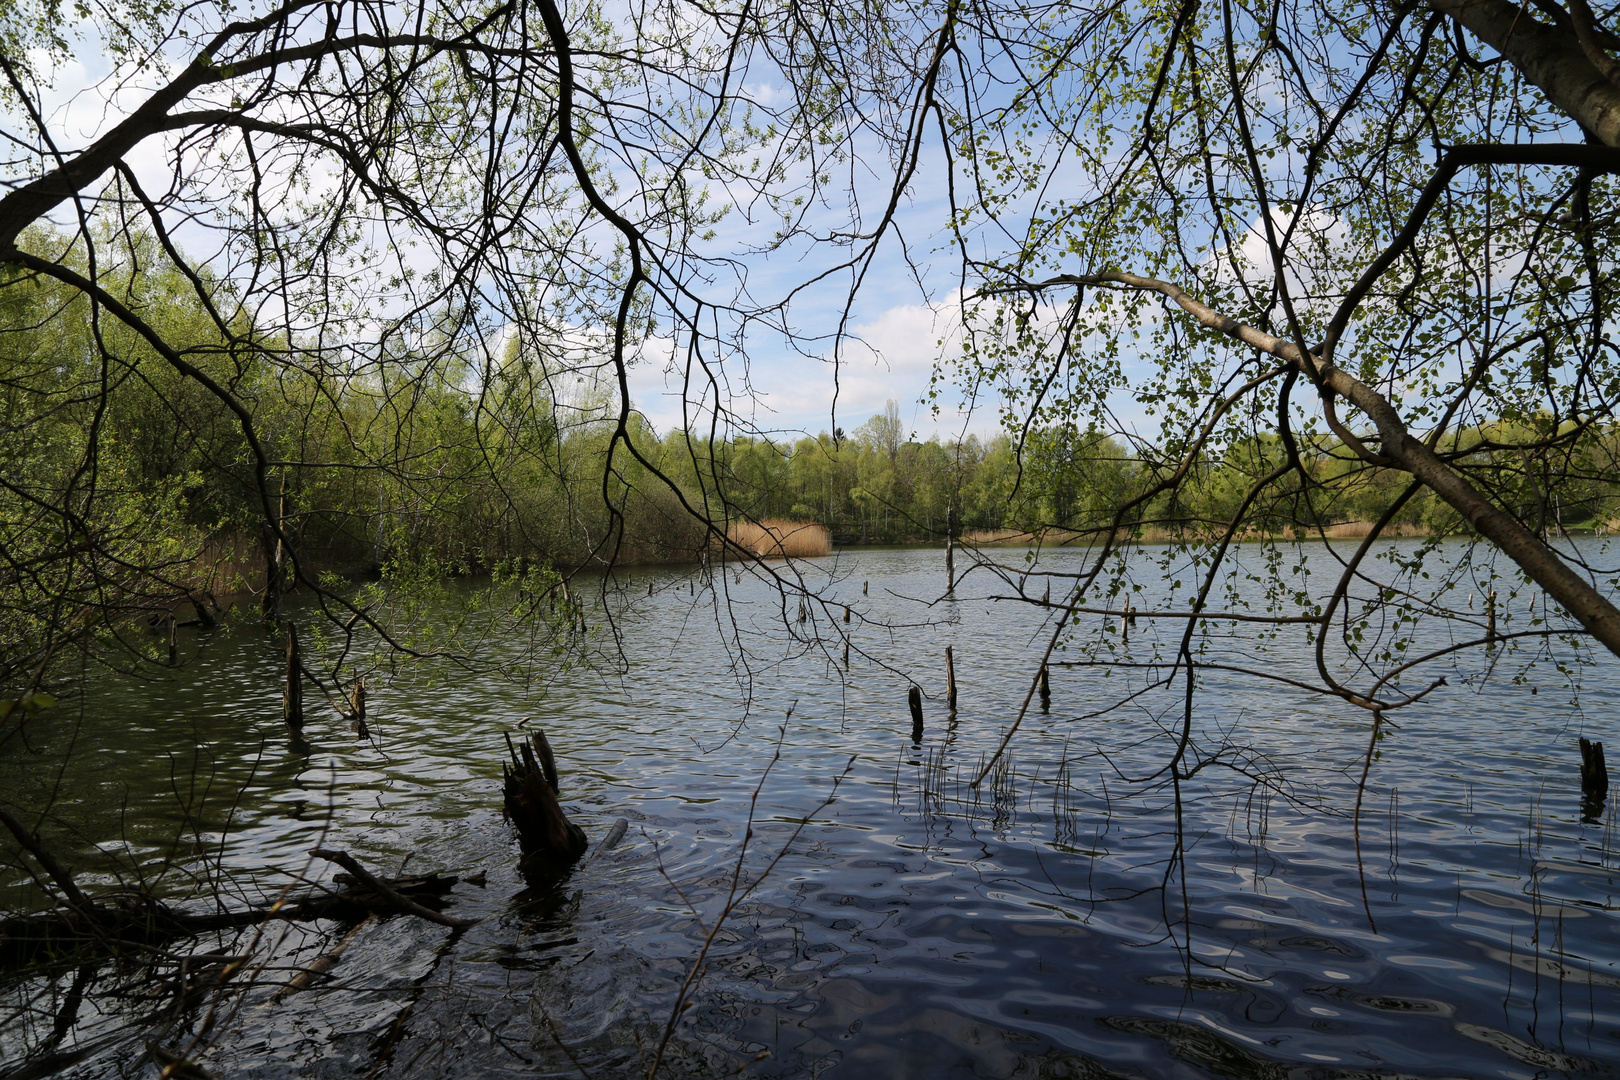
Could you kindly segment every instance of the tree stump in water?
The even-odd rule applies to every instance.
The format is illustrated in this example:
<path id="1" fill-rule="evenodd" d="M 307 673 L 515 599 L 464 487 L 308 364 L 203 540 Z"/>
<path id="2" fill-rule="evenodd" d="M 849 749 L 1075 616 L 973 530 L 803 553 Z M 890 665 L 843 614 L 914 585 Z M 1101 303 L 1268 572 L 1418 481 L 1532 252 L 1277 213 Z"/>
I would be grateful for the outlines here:
<path id="1" fill-rule="evenodd" d="M 1581 737 L 1579 743 L 1582 760 L 1581 765 L 1581 777 L 1583 793 L 1589 796 L 1605 797 L 1608 793 L 1609 779 L 1605 758 L 1603 744 Z"/>
<path id="2" fill-rule="evenodd" d="M 525 872 L 565 871 L 585 852 L 588 842 L 583 830 L 567 819 L 558 800 L 558 777 L 554 757 L 543 731 L 535 731 L 531 740 L 514 744 L 508 734 L 507 741 L 511 760 L 503 765 L 504 783 L 503 817 L 517 828 L 523 854 L 520 867 Z"/>

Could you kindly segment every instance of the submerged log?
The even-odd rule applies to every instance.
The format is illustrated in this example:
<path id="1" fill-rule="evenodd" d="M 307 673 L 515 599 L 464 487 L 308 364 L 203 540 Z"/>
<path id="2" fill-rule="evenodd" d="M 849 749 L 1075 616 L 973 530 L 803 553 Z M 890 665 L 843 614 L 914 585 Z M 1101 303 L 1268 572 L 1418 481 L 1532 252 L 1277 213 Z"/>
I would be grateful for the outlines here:
<path id="1" fill-rule="evenodd" d="M 527 872 L 559 872 L 567 870 L 587 849 L 588 841 L 583 831 L 566 817 L 558 801 L 559 783 L 554 756 L 542 730 L 536 731 L 531 740 L 514 744 L 510 736 L 506 735 L 510 760 L 503 765 L 503 817 L 517 828 L 523 856 L 519 867 Z"/>

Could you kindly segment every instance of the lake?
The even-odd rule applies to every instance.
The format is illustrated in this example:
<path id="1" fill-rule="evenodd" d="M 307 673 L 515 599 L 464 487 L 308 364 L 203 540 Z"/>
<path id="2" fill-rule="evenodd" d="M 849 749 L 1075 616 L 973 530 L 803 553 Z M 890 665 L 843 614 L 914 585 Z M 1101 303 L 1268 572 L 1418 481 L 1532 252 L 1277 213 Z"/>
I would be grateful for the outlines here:
<path id="1" fill-rule="evenodd" d="M 1372 714 L 1289 683 L 1224 669 L 1204 672 L 1191 711 L 1191 777 L 1163 772 L 1182 732 L 1185 681 L 1150 690 L 1144 667 L 1082 665 L 1078 644 L 1054 654 L 1049 711 L 1035 698 L 1005 757 L 972 786 L 1027 698 L 1051 631 L 1051 610 L 1009 598 L 1021 579 L 1028 597 L 1079 565 L 1080 553 L 993 551 L 1010 572 L 973 571 L 946 601 L 939 550 L 843 551 L 798 568 L 829 605 L 805 610 L 744 569 L 647 569 L 573 584 L 586 603 L 593 662 L 545 669 L 529 687 L 481 677 L 380 677 L 371 683 L 371 740 L 315 705 L 301 741 L 280 723 L 280 646 L 252 627 L 184 637 L 181 667 L 138 678 L 90 673 L 87 693 L 38 718 L 0 756 L 1 797 L 14 811 L 49 809 L 40 832 L 95 890 L 144 881 L 166 896 L 237 906 L 336 869 L 304 854 L 316 845 L 346 849 L 376 870 L 488 875 L 486 888 L 458 884 L 448 911 L 480 922 L 463 932 L 399 916 L 362 925 L 324 985 L 277 999 L 275 988 L 353 929 L 333 924 L 272 926 L 173 946 L 178 952 L 255 953 L 246 991 L 176 1010 L 140 957 L 14 974 L 4 985 L 0 1073 L 124 1076 L 141 1064 L 146 1039 L 212 1027 L 202 1065 L 217 1076 L 633 1076 L 658 1056 L 661 1075 L 791 1077 L 1529 1077 L 1614 1075 L 1620 1065 L 1620 932 L 1614 803 L 1582 815 L 1577 737 L 1613 740 L 1620 664 L 1591 654 L 1561 674 L 1538 646 L 1461 652 L 1405 691 L 1449 681 L 1385 720 L 1358 817 L 1353 816 Z M 525 882 L 499 805 L 503 734 L 543 726 L 558 754 L 563 806 L 594 842 L 624 817 L 625 840 L 588 856 L 563 882 Z M 1235 623 L 1213 629 L 1204 657 L 1286 680 L 1314 677 L 1303 629 Z M 1306 547 L 1303 572 L 1243 547 L 1240 574 L 1211 606 L 1262 605 L 1268 581 L 1318 593 L 1338 573 L 1335 549 Z M 1172 656 L 1183 622 L 1140 620 L 1122 644 L 1115 618 L 1080 616 L 1080 629 L 1113 626 L 1102 655 L 1139 663 Z M 1187 576 L 1151 547 L 1130 557 L 1138 607 L 1185 604 Z M 41 902 L 7 847 L 0 901 L 15 911 Z M 1501 583 L 1502 631 L 1530 627 L 1539 601 Z M 1433 563 L 1485 595 L 1475 557 L 1456 544 Z M 1394 541 L 1371 575 L 1376 590 L 1418 541 Z M 944 703 L 944 648 L 952 646 L 960 695 L 954 715 Z M 913 679 L 924 689 L 924 728 L 914 740 L 906 693 Z M 1412 653 L 1449 640 L 1441 627 L 1420 630 Z M 850 666 L 842 658 L 842 604 L 852 607 Z"/>

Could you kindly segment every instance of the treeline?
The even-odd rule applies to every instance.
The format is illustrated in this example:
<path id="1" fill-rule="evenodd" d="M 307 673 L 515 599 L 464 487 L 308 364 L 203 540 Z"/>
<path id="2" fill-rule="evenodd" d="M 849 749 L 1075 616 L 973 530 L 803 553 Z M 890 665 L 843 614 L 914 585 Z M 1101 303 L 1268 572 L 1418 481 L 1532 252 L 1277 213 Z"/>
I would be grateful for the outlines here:
<path id="1" fill-rule="evenodd" d="M 941 542 L 951 524 L 978 541 L 1042 534 L 1060 539 L 1123 525 L 1145 540 L 1213 534 L 1241 515 L 1243 534 L 1351 529 L 1389 514 L 1394 529 L 1447 532 L 1466 525 L 1428 492 L 1409 493 L 1406 475 L 1367 463 L 1336 440 L 1301 439 L 1299 461 L 1245 508 L 1251 486 L 1288 462 L 1277 435 L 1234 436 L 1171 481 L 1178 459 L 1074 427 L 949 441 L 908 439 L 893 405 L 852 430 L 792 439 L 741 437 L 712 442 L 679 431 L 657 434 L 633 415 L 618 446 L 607 398 L 590 378 L 560 383 L 556 357 L 494 331 L 432 349 L 394 339 L 335 349 L 258 331 L 230 311 L 228 287 L 214 284 L 213 312 L 199 300 L 198 285 L 137 244 L 120 265 L 98 267 L 101 283 L 179 350 L 169 356 L 75 291 L 23 275 L 0 287 L 0 578 L 8 656 L 30 654 L 43 625 L 68 626 L 72 612 L 161 605 L 187 589 L 261 588 L 279 542 L 265 517 L 278 514 L 306 573 L 365 574 L 403 563 L 453 574 L 542 559 L 563 565 L 692 560 L 715 540 L 695 508 L 720 532 L 735 520 L 775 518 L 822 523 L 840 544 Z M 1602 526 L 1620 517 L 1620 440 L 1615 432 L 1532 415 L 1461 430 L 1440 447 L 1491 498 L 1541 529 Z"/>
<path id="2" fill-rule="evenodd" d="M 1300 439 L 1297 466 L 1244 509 L 1251 487 L 1289 460 L 1280 437 L 1270 433 L 1234 438 L 1220 453 L 1203 456 L 1172 485 L 1180 461 L 1131 450 L 1117 439 L 1069 428 L 1033 431 L 1019 444 L 1010 436 L 922 442 L 905 440 L 893 405 L 852 432 L 787 441 L 741 438 L 692 450 L 684 432 L 671 433 L 657 449 L 661 460 L 681 484 L 746 517 L 820 521 L 840 544 L 941 542 L 953 509 L 959 534 L 980 541 L 1020 541 L 1037 535 L 1056 540 L 1112 529 L 1117 521 L 1143 540 L 1213 536 L 1241 516 L 1240 534 L 1355 534 L 1387 516 L 1391 533 L 1447 533 L 1467 530 L 1458 513 L 1426 489 L 1408 493 L 1409 475 L 1368 463 L 1337 439 Z M 1620 431 L 1587 429 L 1542 417 L 1463 428 L 1440 445 L 1478 489 L 1542 531 L 1620 526 Z"/>

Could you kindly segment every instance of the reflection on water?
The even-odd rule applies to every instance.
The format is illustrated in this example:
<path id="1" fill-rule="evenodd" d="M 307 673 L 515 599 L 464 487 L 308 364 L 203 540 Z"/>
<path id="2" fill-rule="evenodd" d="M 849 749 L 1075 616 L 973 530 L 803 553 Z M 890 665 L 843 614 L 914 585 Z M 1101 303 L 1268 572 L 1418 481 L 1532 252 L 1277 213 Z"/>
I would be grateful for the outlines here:
<path id="1" fill-rule="evenodd" d="M 951 604 L 919 605 L 940 590 L 939 552 L 855 551 L 814 565 L 832 595 L 854 609 L 852 663 L 810 639 L 842 631 L 841 607 L 798 619 L 762 584 L 719 574 L 741 637 L 717 631 L 713 596 L 668 570 L 630 578 L 614 614 L 631 666 L 565 670 L 532 692 L 474 680 L 373 687 L 373 742 L 358 743 L 335 712 L 292 746 L 278 722 L 277 650 L 249 631 L 199 642 L 172 682 L 98 682 L 83 704 L 31 727 L 27 746 L 0 761 L 7 804 L 47 813 L 41 831 L 95 887 L 145 880 L 180 898 L 209 881 L 233 904 L 332 870 L 303 853 L 324 842 L 384 870 L 488 872 L 488 889 L 458 885 L 452 911 L 483 921 L 463 933 L 398 917 L 363 926 L 323 987 L 273 1001 L 273 989 L 350 929 L 299 925 L 190 944 L 203 953 L 255 950 L 257 987 L 240 996 L 180 993 L 181 969 L 133 958 L 10 981 L 0 1064 L 89 1076 L 133 1071 L 153 1034 L 174 1042 L 214 1018 L 205 1065 L 220 1075 L 642 1075 L 665 1036 L 664 1075 L 803 1077 L 1129 1077 L 1604 1076 L 1620 1063 L 1620 952 L 1614 800 L 1583 815 L 1577 739 L 1611 732 L 1620 668 L 1605 660 L 1581 672 L 1584 709 L 1575 709 L 1555 672 L 1506 666 L 1488 683 L 1461 679 L 1386 723 L 1358 824 L 1350 818 L 1372 718 L 1344 703 L 1226 673 L 1207 673 L 1198 696 L 1195 743 L 1206 766 L 1186 781 L 1155 773 L 1175 745 L 1180 702 L 1147 694 L 1101 717 L 1077 721 L 1140 688 L 1130 671 L 1053 666 L 1051 711 L 1033 713 L 983 786 L 970 785 L 1024 699 L 1045 640 L 1031 611 L 965 585 Z M 561 885 L 520 880 L 513 838 L 497 812 L 502 732 L 526 716 L 545 726 L 561 758 L 564 806 L 595 840 L 620 816 L 632 823 L 619 847 L 594 853 Z M 721 926 L 714 914 L 771 864 L 803 815 L 823 801 L 852 753 L 856 763 L 835 798 Z M 1233 638 L 1225 645 L 1282 672 L 1296 663 L 1289 647 Z M 760 791 L 748 856 L 736 864 L 752 796 L 785 724 L 781 759 Z M 944 709 L 943 646 L 953 645 L 961 707 Z M 925 728 L 915 743 L 906 699 L 910 678 L 925 691 Z M 39 895 L 13 873 L 2 898 L 15 909 Z M 1143 657 L 1161 644 L 1145 620 L 1130 641 Z M 707 962 L 683 1000 L 678 992 L 707 940 Z"/>

